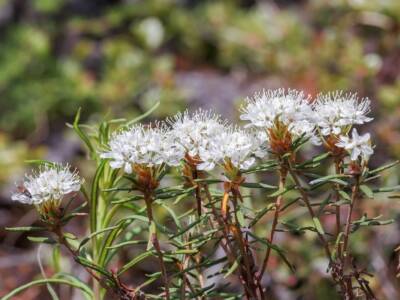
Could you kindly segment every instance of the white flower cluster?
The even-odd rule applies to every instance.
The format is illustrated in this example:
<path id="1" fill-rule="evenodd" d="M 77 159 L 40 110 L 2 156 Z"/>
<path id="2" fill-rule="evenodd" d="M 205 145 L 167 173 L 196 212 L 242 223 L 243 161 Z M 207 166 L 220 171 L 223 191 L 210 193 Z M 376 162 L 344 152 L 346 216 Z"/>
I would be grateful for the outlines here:
<path id="1" fill-rule="evenodd" d="M 209 171 L 228 160 L 238 169 L 248 169 L 255 161 L 254 156 L 261 157 L 267 155 L 264 147 L 265 141 L 259 139 L 257 135 L 229 125 L 217 115 L 209 111 L 205 111 L 200 109 L 192 114 L 188 112 L 180 113 L 163 124 L 154 128 L 148 128 L 138 125 L 114 134 L 111 138 L 109 144 L 109 150 L 100 154 L 101 158 L 110 159 L 110 166 L 115 169 L 121 168 L 127 173 L 132 173 L 134 164 L 140 164 L 150 167 L 164 163 L 170 166 L 176 166 L 188 156 L 198 161 L 197 169 Z"/>
<path id="2" fill-rule="evenodd" d="M 61 201 L 66 196 L 74 192 L 78 192 L 83 181 L 75 170 L 73 173 L 68 165 L 64 166 L 58 164 L 54 165 L 47 165 L 40 169 L 39 172 L 32 175 L 27 175 L 22 185 L 18 187 L 18 191 L 12 195 L 12 200 L 21 202 L 27 204 L 32 204 L 39 205 L 48 201 Z"/>
<path id="3" fill-rule="evenodd" d="M 198 162 L 197 169 L 209 171 L 228 162 L 238 169 L 245 170 L 254 164 L 256 157 L 263 158 L 267 155 L 268 132 L 283 127 L 295 138 L 304 135 L 314 140 L 332 134 L 338 142 L 336 147 L 342 147 L 349 151 L 361 147 L 358 136 L 353 135 L 353 139 L 348 138 L 347 134 L 352 125 L 364 123 L 373 120 L 365 115 L 369 112 L 369 100 L 363 99 L 360 103 L 354 94 L 333 93 L 325 96 L 320 95 L 314 104 L 310 104 L 312 99 L 300 91 L 279 89 L 277 90 L 265 90 L 246 100 L 241 119 L 250 122 L 244 127 L 252 127 L 255 132 L 230 125 L 219 116 L 209 111 L 199 110 L 191 114 L 187 111 L 167 120 L 167 122 L 158 124 L 154 128 L 137 125 L 113 134 L 109 143 L 109 150 L 100 154 L 101 158 L 110 159 L 110 166 L 116 169 L 121 168 L 127 173 L 133 173 L 133 165 L 137 164 L 149 167 L 164 164 L 171 166 L 176 166 L 183 160 L 189 157 Z M 367 147 L 366 137 L 362 136 L 364 145 L 361 152 L 356 150 L 352 151 L 352 157 L 361 155 L 364 159 L 369 157 Z M 279 134 L 273 138 L 279 138 Z"/>
<path id="4" fill-rule="evenodd" d="M 243 108 L 243 114 L 239 117 L 243 120 L 251 122 L 245 126 L 248 127 L 254 127 L 260 129 L 270 129 L 276 126 L 278 121 L 279 122 L 286 125 L 291 133 L 296 136 L 299 136 L 304 134 L 311 135 L 315 128 L 312 116 L 313 114 L 312 108 L 309 103 L 311 99 L 302 92 L 301 91 L 293 90 L 278 89 L 276 90 L 264 90 L 255 94 L 252 98 L 247 98 L 245 106 Z"/>
<path id="5" fill-rule="evenodd" d="M 188 113 L 190 112 L 179 113 L 174 117 L 168 120 L 171 127 L 171 134 L 176 143 L 182 146 L 184 150 L 182 158 L 186 154 L 193 158 L 197 158 L 203 162 L 196 167 L 200 170 L 210 170 L 215 167 L 217 154 L 222 146 L 222 141 L 221 137 L 227 125 L 221 118 L 221 117 L 209 111 L 205 111 L 200 109 L 192 114 Z"/>
<path id="6" fill-rule="evenodd" d="M 322 135 L 327 136 L 331 134 L 339 135 L 350 126 L 358 124 L 363 124 L 372 121 L 373 119 L 366 116 L 370 111 L 370 100 L 366 98 L 359 101 L 356 94 L 345 94 L 342 92 L 335 92 L 324 95 L 322 94 L 318 95 L 316 100 L 313 105 L 315 122 L 320 129 Z"/>
<path id="7" fill-rule="evenodd" d="M 221 151 L 220 155 L 218 157 L 221 161 L 228 160 L 237 168 L 242 170 L 246 170 L 250 168 L 256 161 L 256 157 L 261 158 L 265 157 L 267 154 L 266 141 L 259 135 L 255 132 L 251 132 L 243 130 L 237 127 L 232 127 L 226 129 L 219 140 L 222 140 Z"/>
<path id="8" fill-rule="evenodd" d="M 124 172 L 129 174 L 133 172 L 132 164 L 142 164 L 150 167 L 164 163 L 171 166 L 178 165 L 183 154 L 183 148 L 179 145 L 175 143 L 173 138 L 164 125 L 157 124 L 154 128 L 137 125 L 131 127 L 113 134 L 108 145 L 110 150 L 100 154 L 100 158 L 110 159 L 110 166 L 115 169 L 119 168 L 123 168 Z"/>
<path id="9" fill-rule="evenodd" d="M 340 141 L 335 145 L 345 149 L 351 153 L 351 159 L 356 160 L 359 156 L 366 161 L 373 152 L 371 145 L 369 133 L 360 137 L 355 130 L 351 139 L 346 136 L 353 125 L 359 125 L 374 120 L 366 115 L 370 112 L 370 100 L 366 98 L 359 100 L 356 94 L 346 94 L 340 91 L 331 93 L 318 95 L 315 101 L 311 105 L 311 97 L 306 97 L 302 91 L 278 89 L 279 90 L 264 90 L 260 93 L 256 93 L 252 98 L 247 98 L 241 119 L 249 121 L 248 125 L 259 129 L 270 130 L 276 127 L 278 122 L 285 125 L 293 136 L 297 137 L 303 135 L 310 137 L 313 143 L 318 144 L 326 136 L 334 136 Z"/>

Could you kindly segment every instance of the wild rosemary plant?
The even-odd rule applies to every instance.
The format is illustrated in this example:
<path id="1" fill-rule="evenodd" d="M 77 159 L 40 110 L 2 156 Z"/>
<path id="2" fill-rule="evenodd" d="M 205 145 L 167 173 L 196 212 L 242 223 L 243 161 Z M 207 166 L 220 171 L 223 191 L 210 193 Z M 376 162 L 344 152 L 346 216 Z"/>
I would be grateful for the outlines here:
<path id="1" fill-rule="evenodd" d="M 277 297 L 274 290 L 275 270 L 268 265 L 273 256 L 296 275 L 296 269 L 291 260 L 297 253 L 282 246 L 276 236 L 314 236 L 325 258 L 326 270 L 342 299 L 377 299 L 368 284 L 367 261 L 357 265 L 352 254 L 352 233 L 364 226 L 382 225 L 392 222 L 364 215 L 358 220 L 354 216 L 360 203 L 380 192 L 388 192 L 394 189 L 368 185 L 383 171 L 396 163 L 369 170 L 368 162 L 373 150 L 369 134 L 360 135 L 355 127 L 371 121 L 369 99 L 358 99 L 356 95 L 337 92 L 317 96 L 314 100 L 299 91 L 279 89 L 262 91 L 247 99 L 241 109 L 241 120 L 245 121 L 244 127 L 233 126 L 211 111 L 184 112 L 164 121 L 146 125 L 138 123 L 150 113 L 129 122 L 122 120 L 105 121 L 97 127 L 79 125 L 80 112 L 71 126 L 86 145 L 89 159 L 96 168 L 91 180 L 85 182 L 69 166 L 43 161 L 36 161 L 42 166 L 19 186 L 12 199 L 36 207 L 42 225 L 13 228 L 8 230 L 29 232 L 31 241 L 59 245 L 66 249 L 62 256 L 69 256 L 89 274 L 91 280 L 83 280 L 72 273 L 58 272 L 22 286 L 4 296 L 5 300 L 31 286 L 44 284 L 54 299 L 58 299 L 54 285 L 61 284 L 80 290 L 86 299 L 269 299 Z M 87 237 L 78 237 L 68 231 L 68 222 L 82 216 L 87 224 Z M 327 219 L 334 219 L 334 228 L 326 227 Z M 56 266 L 61 258 L 60 251 L 54 258 Z M 309 151 L 321 152 L 310 159 Z"/>

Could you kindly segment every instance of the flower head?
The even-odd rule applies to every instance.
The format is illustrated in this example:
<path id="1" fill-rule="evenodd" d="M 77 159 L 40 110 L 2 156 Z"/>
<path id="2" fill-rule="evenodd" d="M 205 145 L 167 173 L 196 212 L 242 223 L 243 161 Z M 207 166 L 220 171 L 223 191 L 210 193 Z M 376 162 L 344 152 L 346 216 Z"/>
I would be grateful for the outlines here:
<path id="1" fill-rule="evenodd" d="M 251 122 L 245 127 L 253 127 L 270 129 L 276 126 L 277 123 L 281 123 L 287 126 L 291 133 L 298 136 L 303 134 L 312 132 L 314 127 L 310 119 L 312 112 L 311 106 L 309 104 L 310 98 L 300 91 L 294 90 L 276 89 L 278 90 L 264 90 L 255 94 L 252 98 L 247 98 L 245 106 L 243 108 L 243 113 L 240 117 L 241 119 Z"/>
<path id="2" fill-rule="evenodd" d="M 56 203 L 60 203 L 66 196 L 71 194 L 71 193 L 79 191 L 83 180 L 81 179 L 76 171 L 71 172 L 69 165 L 64 166 L 60 164 L 51 165 L 47 164 L 38 171 L 32 175 L 26 175 L 23 185 L 19 187 L 17 192 L 12 195 L 12 200 L 21 202 L 27 204 L 41 205 L 49 202 Z"/>
<path id="3" fill-rule="evenodd" d="M 263 139 L 255 132 L 246 131 L 237 127 L 230 127 L 225 130 L 221 136 L 222 141 L 220 151 L 221 162 L 223 165 L 232 164 L 235 169 L 246 170 L 250 168 L 255 162 L 256 157 L 262 158 L 266 156 L 267 152 L 265 139 Z"/>
<path id="4" fill-rule="evenodd" d="M 156 127 L 145 127 L 142 125 L 136 125 L 124 130 L 114 133 L 109 142 L 109 150 L 100 154 L 100 158 L 110 159 L 110 166 L 115 169 L 121 168 L 128 174 L 132 173 L 134 165 L 142 165 L 146 167 L 150 167 L 163 164 L 164 163 L 171 166 L 178 165 L 183 152 L 183 148 L 175 144 L 172 137 L 164 124 L 156 124 Z"/>
<path id="5" fill-rule="evenodd" d="M 198 161 L 197 170 L 212 170 L 216 165 L 220 144 L 223 142 L 220 137 L 224 131 L 226 124 L 220 116 L 210 111 L 205 111 L 200 109 L 191 114 L 187 111 L 178 114 L 173 118 L 168 120 L 172 128 L 171 133 L 176 143 L 183 147 L 184 151 L 182 158 L 186 156 Z"/>
<path id="6" fill-rule="evenodd" d="M 341 91 L 331 93 L 318 95 L 317 99 L 313 106 L 314 112 L 314 119 L 316 124 L 320 129 L 322 135 L 327 136 L 331 134 L 338 135 L 350 129 L 347 127 L 357 124 L 363 124 L 374 119 L 366 116 L 370 111 L 370 100 L 366 98 L 359 100 L 356 94 L 345 94 Z"/>
<path id="7" fill-rule="evenodd" d="M 338 147 L 343 148 L 350 153 L 350 157 L 352 161 L 356 161 L 360 156 L 363 161 L 368 161 L 369 157 L 373 154 L 373 150 L 370 139 L 370 134 L 368 133 L 360 136 L 355 128 L 352 131 L 352 137 L 350 138 L 346 136 L 339 136 L 339 142 L 335 144 Z"/>
<path id="8" fill-rule="evenodd" d="M 302 91 L 280 89 L 276 90 L 264 90 L 256 94 L 251 98 L 247 98 L 240 117 L 243 120 L 250 121 L 245 127 L 253 127 L 267 131 L 268 137 L 272 151 L 278 154 L 283 154 L 290 150 L 291 145 L 295 138 L 305 135 L 304 136 L 312 138 L 314 134 L 315 125 L 312 121 L 312 116 L 313 112 L 311 106 L 309 105 L 310 97 L 306 96 Z"/>

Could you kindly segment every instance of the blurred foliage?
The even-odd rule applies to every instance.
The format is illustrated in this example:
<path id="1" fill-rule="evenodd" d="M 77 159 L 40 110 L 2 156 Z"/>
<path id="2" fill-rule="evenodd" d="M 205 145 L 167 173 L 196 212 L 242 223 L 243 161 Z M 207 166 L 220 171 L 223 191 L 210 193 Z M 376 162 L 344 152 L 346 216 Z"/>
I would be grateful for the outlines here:
<path id="1" fill-rule="evenodd" d="M 17 142 L 11 143 L 9 139 L 6 135 L 0 133 L 0 168 L 2 171 L 0 174 L 0 185 L 7 183 L 10 179 L 10 177 L 17 178 L 23 174 L 25 166 L 24 160 L 31 158 L 36 158 L 45 156 L 46 151 L 43 147 L 39 147 L 33 151 L 29 149 L 26 143 L 21 142 Z"/>
<path id="2" fill-rule="evenodd" d="M 0 25 L 2 37 L 0 48 L 0 65 L 1 129 L 13 133 L 18 137 L 24 137 L 45 120 L 51 124 L 71 118 L 80 105 L 88 112 L 109 111 L 113 114 L 128 116 L 142 111 L 161 99 L 164 107 L 159 113 L 165 116 L 179 108 L 185 97 L 175 79 L 174 72 L 206 66 L 225 72 L 240 70 L 249 76 L 279 77 L 288 85 L 300 86 L 312 93 L 317 90 L 352 89 L 378 98 L 385 108 L 393 109 L 398 103 L 398 69 L 394 70 L 393 60 L 399 61 L 399 36 L 400 4 L 395 0 L 381 1 L 345 0 L 325 1 L 321 0 L 299 1 L 198 1 L 191 0 L 103 1 L 88 2 L 61 0 L 44 0 L 24 1 L 2 0 Z"/>

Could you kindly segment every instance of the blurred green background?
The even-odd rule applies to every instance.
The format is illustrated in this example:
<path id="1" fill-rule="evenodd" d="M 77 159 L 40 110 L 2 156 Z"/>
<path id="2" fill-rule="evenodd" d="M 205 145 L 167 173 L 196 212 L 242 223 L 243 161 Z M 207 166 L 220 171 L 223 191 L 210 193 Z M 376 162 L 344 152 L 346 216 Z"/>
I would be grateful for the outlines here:
<path id="1" fill-rule="evenodd" d="M 35 218 L 26 213 L 26 209 L 12 205 L 9 198 L 15 182 L 25 171 L 24 159 L 43 158 L 59 161 L 72 161 L 83 154 L 79 144 L 65 124 L 71 121 L 80 106 L 84 122 L 95 122 L 105 118 L 118 117 L 131 118 L 147 110 L 157 102 L 162 102 L 152 117 L 163 118 L 183 109 L 201 106 L 215 109 L 231 120 L 237 120 L 237 108 L 242 98 L 261 88 L 293 87 L 302 89 L 313 95 L 321 91 L 344 89 L 372 99 L 375 121 L 363 129 L 372 131 L 377 148 L 372 164 L 377 164 L 400 157 L 400 0 L 281 0 L 272 1 L 252 0 L 222 1 L 180 0 L 91 0 L 0 0 L 0 227 L 15 225 L 22 218 Z M 0 231 L 0 238 L 6 241 L 0 253 L 0 270 L 7 270 L 1 260 L 15 244 Z M 30 278 L 27 274 L 20 279 L 8 278 L 3 287 L 7 289 Z M 386 181 L 396 184 L 398 180 L 397 172 L 392 172 Z"/>

